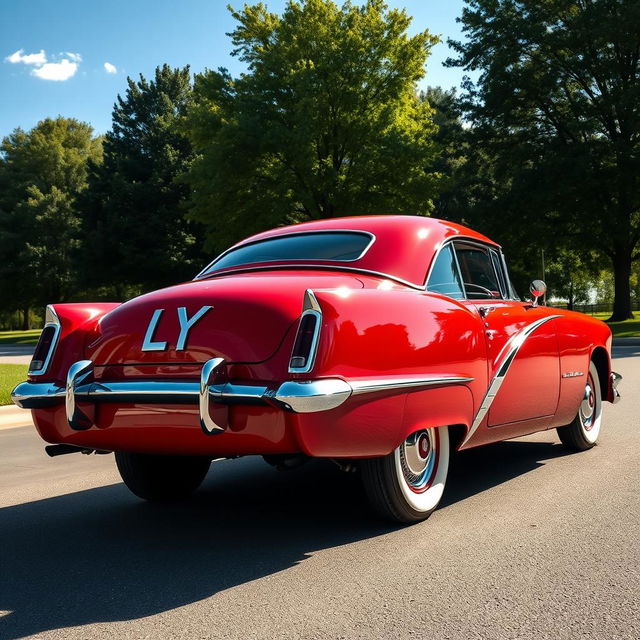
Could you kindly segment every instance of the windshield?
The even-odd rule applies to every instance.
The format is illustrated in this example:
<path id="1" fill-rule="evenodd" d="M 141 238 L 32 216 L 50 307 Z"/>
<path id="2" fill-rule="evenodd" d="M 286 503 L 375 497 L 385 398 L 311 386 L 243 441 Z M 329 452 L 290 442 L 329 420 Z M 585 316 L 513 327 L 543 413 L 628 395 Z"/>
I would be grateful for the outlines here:
<path id="1" fill-rule="evenodd" d="M 319 261 L 348 262 L 360 259 L 373 241 L 373 235 L 363 232 L 341 231 L 302 233 L 276 236 L 237 247 L 223 254 L 199 275 L 204 276 L 224 269 L 256 263 L 292 261 L 315 262 Z"/>

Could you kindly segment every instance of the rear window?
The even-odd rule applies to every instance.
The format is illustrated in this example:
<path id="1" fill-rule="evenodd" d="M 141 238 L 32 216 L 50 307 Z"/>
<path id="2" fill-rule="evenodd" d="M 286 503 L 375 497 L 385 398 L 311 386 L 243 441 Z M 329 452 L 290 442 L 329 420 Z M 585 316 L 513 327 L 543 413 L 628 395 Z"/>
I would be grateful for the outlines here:
<path id="1" fill-rule="evenodd" d="M 325 232 L 303 233 L 274 237 L 244 245 L 231 250 L 214 261 L 201 275 L 205 275 L 229 268 L 256 263 L 296 261 L 310 262 L 323 261 L 348 262 L 360 259 L 373 241 L 373 236 L 363 232 L 339 232 Z"/>

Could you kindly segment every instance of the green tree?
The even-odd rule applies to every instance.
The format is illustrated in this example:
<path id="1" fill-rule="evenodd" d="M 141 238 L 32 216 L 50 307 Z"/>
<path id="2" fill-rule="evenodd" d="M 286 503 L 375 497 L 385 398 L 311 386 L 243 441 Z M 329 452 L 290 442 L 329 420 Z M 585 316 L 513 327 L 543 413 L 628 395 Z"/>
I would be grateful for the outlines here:
<path id="1" fill-rule="evenodd" d="M 208 71 L 195 79 L 195 102 L 184 123 L 198 155 L 185 178 L 192 188 L 190 216 L 208 225 L 210 243 L 221 245 L 270 226 L 318 218 L 369 213 L 429 213 L 439 176 L 428 169 L 435 155 L 432 109 L 416 95 L 417 82 L 424 76 L 427 57 L 437 38 L 425 31 L 412 36 L 406 35 L 411 20 L 405 11 L 389 10 L 382 0 L 369 0 L 359 7 L 347 2 L 340 7 L 329 0 L 291 0 L 281 16 L 269 12 L 262 3 L 231 12 L 238 24 L 231 35 L 235 55 L 248 65 L 248 73 L 233 79 L 226 70 Z"/>
<path id="2" fill-rule="evenodd" d="M 453 43 L 460 57 L 452 63 L 480 73 L 477 87 L 467 81 L 466 108 L 478 135 L 483 136 L 497 162 L 494 174 L 501 177 L 501 193 L 518 208 L 497 210 L 495 214 L 517 216 L 521 226 L 564 243 L 605 254 L 612 261 L 615 283 L 614 320 L 632 317 L 630 302 L 630 275 L 633 261 L 640 259 L 640 27 L 640 4 L 632 0 L 468 0 L 461 19 L 466 42 Z M 505 194 L 507 187 L 513 191 L 511 197 Z"/>
<path id="3" fill-rule="evenodd" d="M 424 92 L 420 92 L 420 99 L 428 104 L 434 111 L 433 119 L 438 128 L 433 138 L 438 150 L 430 169 L 441 176 L 438 193 L 434 201 L 434 217 L 449 220 L 461 220 L 468 206 L 468 186 L 464 177 L 466 165 L 470 151 L 467 141 L 467 134 L 463 125 L 461 110 L 455 89 L 444 90 L 440 87 L 430 87 Z"/>
<path id="4" fill-rule="evenodd" d="M 0 299 L 5 310 L 20 309 L 23 313 L 23 326 L 28 329 L 30 307 L 54 301 L 64 301 L 73 295 L 76 284 L 72 255 L 80 243 L 80 222 L 75 207 L 78 196 L 87 186 L 88 162 L 99 163 L 101 156 L 101 139 L 94 137 L 91 126 L 73 119 L 58 118 L 42 120 L 28 133 L 19 128 L 3 139 L 0 156 Z"/>
<path id="5" fill-rule="evenodd" d="M 119 96 L 113 110 L 113 128 L 105 135 L 103 163 L 93 167 L 89 180 L 89 187 L 81 203 L 83 214 L 83 229 L 86 239 L 81 268 L 89 286 L 106 288 L 106 292 L 121 299 L 128 295 L 192 277 L 200 264 L 195 225 L 184 220 L 181 206 L 188 193 L 187 186 L 176 181 L 176 176 L 184 172 L 192 156 L 191 144 L 179 130 L 178 124 L 192 98 L 189 68 L 173 69 L 165 65 L 156 69 L 153 80 L 148 80 L 141 75 L 137 82 L 129 78 L 125 97 Z"/>
<path id="6" fill-rule="evenodd" d="M 567 301 L 568 309 L 573 310 L 576 304 L 587 303 L 590 299 L 594 284 L 599 274 L 598 263 L 594 256 L 586 255 L 581 252 L 569 251 L 563 251 L 553 256 L 546 256 L 551 259 L 547 264 L 546 273 L 549 284 L 548 298 L 560 298 Z"/>

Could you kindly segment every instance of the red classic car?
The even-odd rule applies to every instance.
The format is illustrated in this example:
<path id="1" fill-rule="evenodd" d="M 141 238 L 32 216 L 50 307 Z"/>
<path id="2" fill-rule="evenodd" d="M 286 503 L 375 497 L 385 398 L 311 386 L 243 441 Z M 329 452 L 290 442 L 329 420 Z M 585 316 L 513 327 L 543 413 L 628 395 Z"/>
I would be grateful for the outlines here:
<path id="1" fill-rule="evenodd" d="M 358 468 L 371 504 L 385 516 L 404 523 L 425 519 L 437 506 L 445 485 L 451 452 L 553 428 L 567 447 L 582 451 L 595 445 L 601 426 L 603 401 L 617 402 L 620 376 L 611 370 L 611 332 L 604 323 L 581 314 L 539 305 L 545 283 L 534 281 L 532 302 L 520 300 L 513 289 L 499 244 L 458 224 L 416 216 L 371 216 L 318 221 L 267 231 L 240 242 L 214 260 L 194 280 L 138 297 L 122 304 L 58 304 L 47 307 L 45 326 L 30 366 L 29 379 L 12 392 L 16 405 L 33 410 L 33 420 L 51 455 L 79 451 L 113 452 L 124 483 L 142 499 L 176 499 L 198 488 L 213 459 L 258 454 L 277 466 L 289 468 L 312 456 L 332 459 L 344 468 Z"/>

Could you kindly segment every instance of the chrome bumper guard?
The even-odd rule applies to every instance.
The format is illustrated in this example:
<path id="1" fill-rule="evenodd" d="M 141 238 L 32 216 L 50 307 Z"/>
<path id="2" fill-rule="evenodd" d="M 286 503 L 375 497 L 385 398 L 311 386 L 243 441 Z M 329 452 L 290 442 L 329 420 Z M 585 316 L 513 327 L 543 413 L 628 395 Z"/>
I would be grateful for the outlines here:
<path id="1" fill-rule="evenodd" d="M 164 404 L 184 403 L 198 404 L 202 429 L 208 434 L 221 433 L 226 429 L 214 422 L 208 403 L 272 405 L 296 413 L 306 413 L 330 410 L 341 405 L 351 396 L 365 393 L 403 389 L 415 390 L 432 386 L 467 383 L 474 378 L 447 375 L 428 377 L 369 379 L 346 381 L 340 378 L 324 378 L 312 380 L 291 380 L 274 387 L 226 382 L 217 384 L 212 383 L 224 360 L 220 358 L 214 358 L 203 364 L 200 382 L 156 380 L 132 381 L 94 381 L 93 376 L 93 363 L 88 360 L 76 362 L 69 369 L 65 387 L 49 383 L 25 382 L 18 385 L 12 392 L 13 402 L 21 408 L 32 409 L 53 406 L 61 402 L 65 402 L 66 416 L 71 429 L 82 430 L 92 427 L 91 422 L 78 406 L 78 401 L 91 402 L 126 402 Z"/>
<path id="2" fill-rule="evenodd" d="M 619 384 L 622 380 L 622 375 L 613 371 L 611 374 L 611 385 L 613 392 L 613 401 L 612 399 L 613 404 L 620 402 L 621 396 L 618 387 Z"/>

